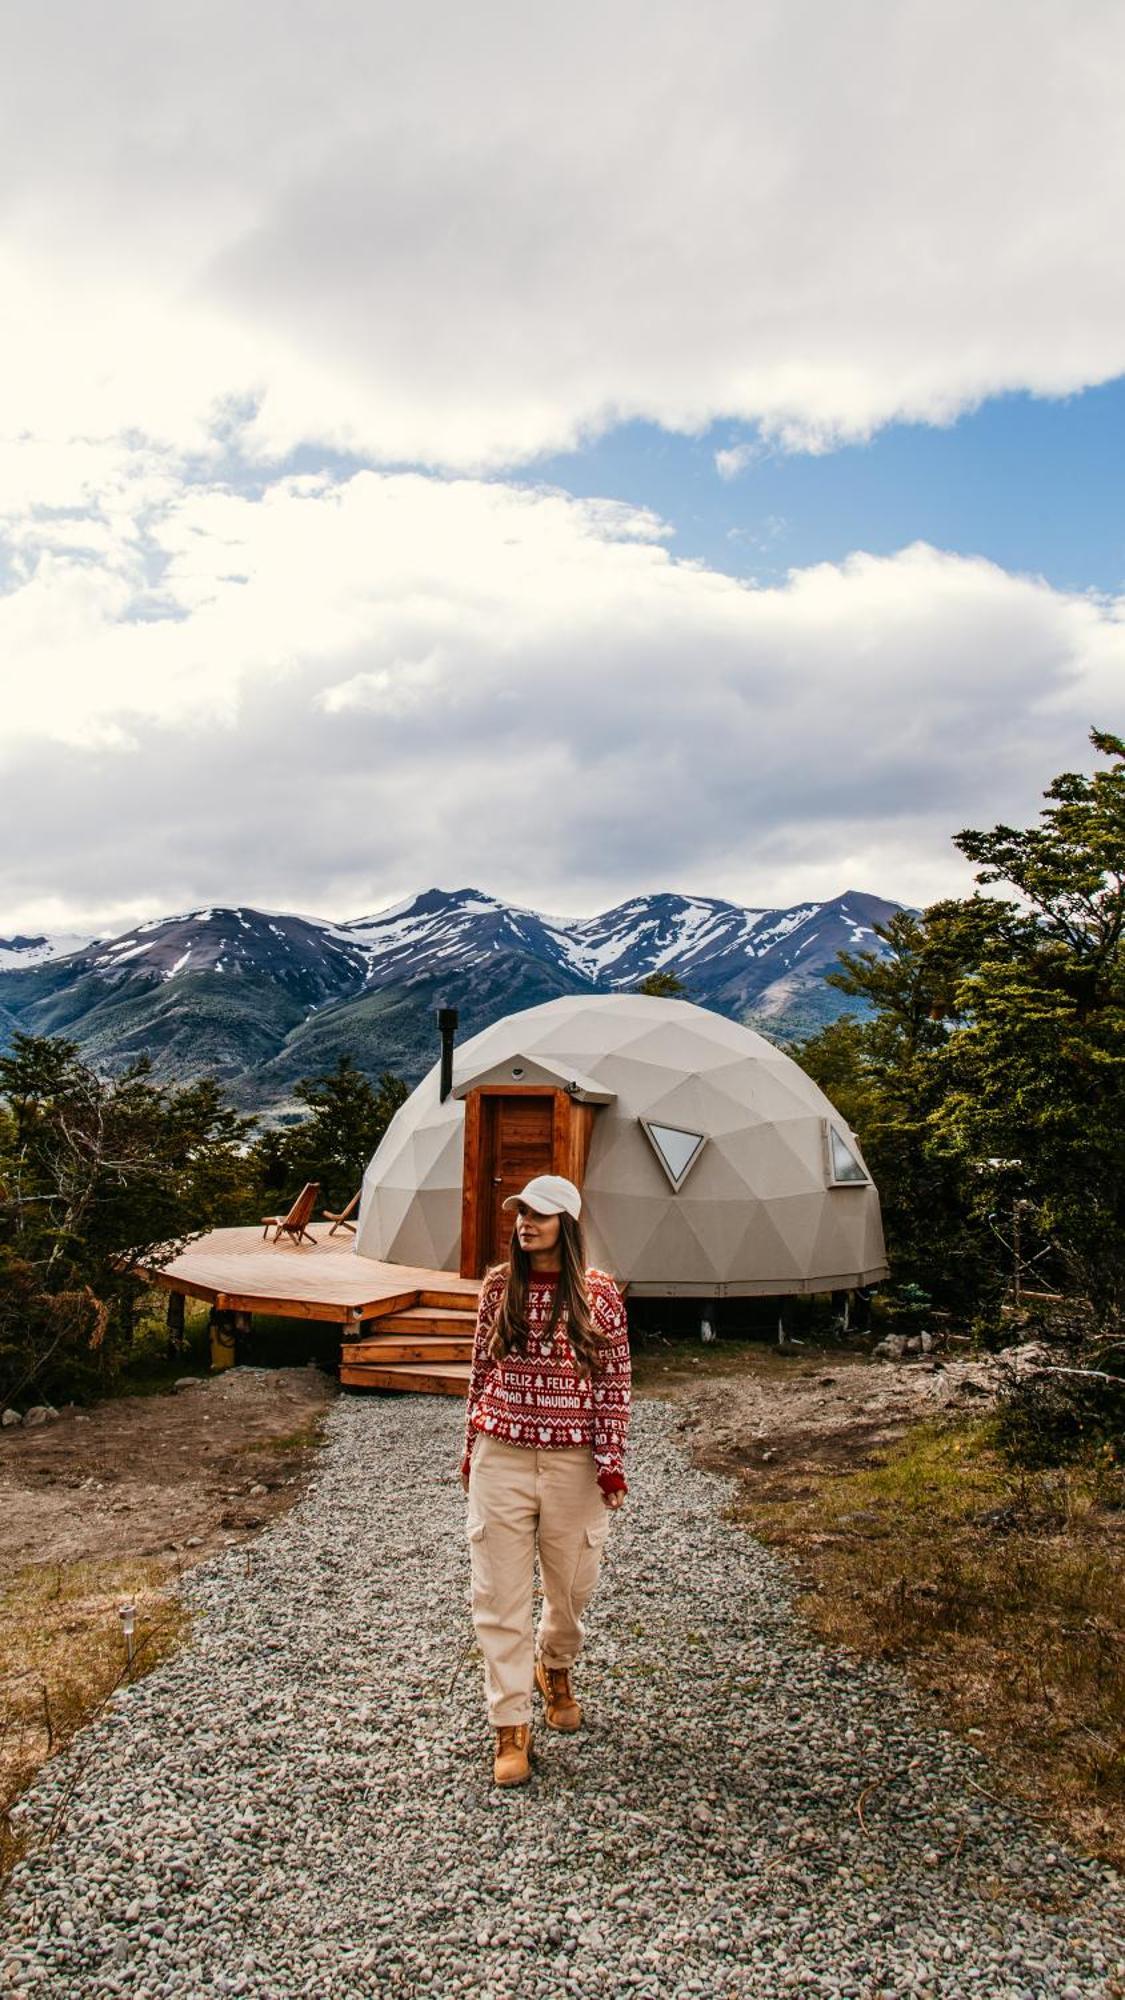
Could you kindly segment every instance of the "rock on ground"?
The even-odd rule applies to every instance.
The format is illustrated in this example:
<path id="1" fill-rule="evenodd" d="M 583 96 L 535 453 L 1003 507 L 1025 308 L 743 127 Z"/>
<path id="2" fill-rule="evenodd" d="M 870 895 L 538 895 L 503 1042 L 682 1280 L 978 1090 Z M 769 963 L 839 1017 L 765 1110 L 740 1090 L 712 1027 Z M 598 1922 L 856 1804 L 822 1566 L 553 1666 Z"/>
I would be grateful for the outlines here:
<path id="1" fill-rule="evenodd" d="M 950 2000 L 1104 2000 L 1125 1978 L 1125 1894 L 1112 1871 L 1078 1856 L 993 1797 L 988 1766 L 938 1726 L 896 1673 L 818 1648 L 802 1631 L 785 1565 L 721 1515 L 729 1482 L 689 1467 L 675 1439 L 675 1411 L 655 1401 L 636 1404 L 628 1505 L 614 1520 L 579 1676 L 588 1725 L 571 1737 L 536 1728 L 537 1763 L 529 1786 L 497 1791 L 469 1614 L 458 1403 L 375 1396 L 336 1402 L 312 1489 L 255 1542 L 204 1561 L 180 1585 L 197 1618 L 192 1646 L 131 1687 L 40 1776 L 21 1812 L 33 1840 L 59 1815 L 56 1837 L 17 1865 L 6 1895 L 0 1991 L 32 1995 L 351 2000 L 397 1995 L 664 2000 L 931 1995 Z"/>

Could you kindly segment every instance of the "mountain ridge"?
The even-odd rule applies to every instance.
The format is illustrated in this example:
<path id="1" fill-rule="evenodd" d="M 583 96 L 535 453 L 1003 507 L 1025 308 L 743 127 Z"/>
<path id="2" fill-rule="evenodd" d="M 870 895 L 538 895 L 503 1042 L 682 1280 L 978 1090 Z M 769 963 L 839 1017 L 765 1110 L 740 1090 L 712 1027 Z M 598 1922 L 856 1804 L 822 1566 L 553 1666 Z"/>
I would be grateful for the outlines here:
<path id="1" fill-rule="evenodd" d="M 689 998 L 788 1040 L 853 1006 L 824 980 L 843 950 L 882 949 L 875 928 L 902 906 L 859 890 L 774 910 L 670 891 L 639 895 L 587 918 L 549 917 L 474 888 L 430 889 L 369 915 L 340 922 L 243 905 L 211 905 L 146 921 L 114 937 L 52 939 L 48 934 L 0 937 L 0 1047 L 16 1032 L 68 1034 L 94 1065 L 110 1073 L 146 1052 L 157 1076 L 180 1081 L 208 1073 L 221 1078 L 235 1102 L 264 1109 L 290 1103 L 293 1082 L 348 1053 L 368 1073 L 392 1067 L 413 1084 L 436 1057 L 432 1008 L 457 1005 L 462 1040 L 500 1016 L 567 992 L 628 990 L 652 972 L 671 971 L 683 980 Z"/>

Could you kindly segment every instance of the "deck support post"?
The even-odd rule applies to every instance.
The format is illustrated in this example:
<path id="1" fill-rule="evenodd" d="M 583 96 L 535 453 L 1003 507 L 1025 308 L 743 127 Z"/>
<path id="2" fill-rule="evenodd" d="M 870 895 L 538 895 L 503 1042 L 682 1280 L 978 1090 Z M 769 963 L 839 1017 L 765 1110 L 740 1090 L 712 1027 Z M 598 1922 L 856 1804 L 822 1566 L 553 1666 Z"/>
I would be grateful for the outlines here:
<path id="1" fill-rule="evenodd" d="M 239 1315 L 229 1310 L 212 1307 L 209 1319 L 211 1342 L 211 1368 L 214 1373 L 236 1364 L 236 1325 Z"/>
<path id="2" fill-rule="evenodd" d="M 185 1343 L 185 1295 L 179 1292 L 169 1291 L 166 1312 L 167 1342 L 167 1351 L 169 1358 L 176 1358 L 182 1354 Z"/>
<path id="3" fill-rule="evenodd" d="M 235 1362 L 246 1357 L 250 1350 L 250 1338 L 252 1330 L 252 1316 L 249 1310 L 234 1310 L 231 1314 L 235 1352 Z"/>

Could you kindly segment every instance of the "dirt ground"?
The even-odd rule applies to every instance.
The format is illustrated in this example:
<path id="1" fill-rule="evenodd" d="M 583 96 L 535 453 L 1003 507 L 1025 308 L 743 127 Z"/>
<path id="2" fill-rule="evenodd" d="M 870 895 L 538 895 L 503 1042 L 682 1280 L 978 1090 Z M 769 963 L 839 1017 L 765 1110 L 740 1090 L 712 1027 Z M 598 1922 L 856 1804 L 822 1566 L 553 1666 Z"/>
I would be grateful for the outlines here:
<path id="1" fill-rule="evenodd" d="M 15 1427 L 0 1432 L 0 1576 L 28 1563 L 65 1563 L 112 1558 L 163 1557 L 184 1567 L 249 1534 L 292 1504 L 309 1463 L 319 1414 L 339 1390 L 333 1378 L 314 1366 L 273 1370 L 238 1367 L 201 1380 L 193 1387 L 108 1400 L 85 1410 L 64 1406 L 57 1419 L 29 1429 Z"/>
<path id="2" fill-rule="evenodd" d="M 943 1413 L 985 1409 L 993 1395 L 997 1371 L 990 1361 L 929 1357 L 899 1362 L 874 1362 L 862 1351 L 826 1348 L 774 1348 L 721 1342 L 701 1353 L 698 1344 L 645 1348 L 633 1361 L 636 1388 L 681 1405 L 679 1430 L 696 1461 L 708 1469 L 736 1476 L 759 1498 L 779 1501 L 793 1497 L 814 1474 L 855 1469 L 917 1422 Z"/>
<path id="3" fill-rule="evenodd" d="M 312 1366 L 272 1369 L 237 1367 L 172 1392 L 115 1398 L 83 1411 L 66 1405 L 55 1422 L 0 1432 L 0 1574 L 23 1564 L 112 1558 L 177 1557 L 183 1567 L 254 1531 L 294 1502 L 308 1468 L 320 1413 L 339 1391 L 333 1377 Z M 873 1365 L 862 1353 L 824 1350 L 783 1354 L 765 1346 L 719 1343 L 714 1348 L 646 1346 L 634 1358 L 636 1390 L 669 1398 L 683 1407 L 679 1428 L 700 1463 L 748 1478 L 764 1497 L 786 1497 L 805 1472 L 853 1466 L 925 1415 L 982 1405 L 989 1396 L 988 1364 L 933 1359 Z"/>

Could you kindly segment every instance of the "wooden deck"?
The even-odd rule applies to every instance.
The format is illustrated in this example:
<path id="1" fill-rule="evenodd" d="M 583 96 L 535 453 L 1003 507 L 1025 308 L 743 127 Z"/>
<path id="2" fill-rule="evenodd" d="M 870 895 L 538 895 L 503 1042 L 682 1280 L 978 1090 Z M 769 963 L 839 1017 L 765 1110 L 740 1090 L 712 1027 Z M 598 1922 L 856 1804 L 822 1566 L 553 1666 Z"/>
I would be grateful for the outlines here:
<path id="1" fill-rule="evenodd" d="M 155 1285 L 209 1301 L 221 1310 L 267 1313 L 337 1322 L 348 1326 L 425 1304 L 475 1312 L 480 1282 L 452 1272 L 387 1263 L 358 1256 L 349 1246 L 352 1239 L 328 1236 L 328 1224 L 313 1224 L 314 1243 L 264 1242 L 260 1227 L 219 1228 L 195 1240 L 167 1266 L 146 1272 Z"/>
<path id="2" fill-rule="evenodd" d="M 174 1295 L 197 1297 L 211 1303 L 214 1316 L 236 1330 L 256 1313 L 339 1323 L 342 1337 L 340 1375 L 341 1385 L 461 1395 L 466 1394 L 480 1281 L 453 1272 L 388 1263 L 356 1255 L 348 1238 L 328 1235 L 328 1224 L 313 1224 L 314 1243 L 264 1242 L 260 1226 L 217 1229 L 199 1238 L 163 1268 L 138 1267 L 154 1283 Z"/>

